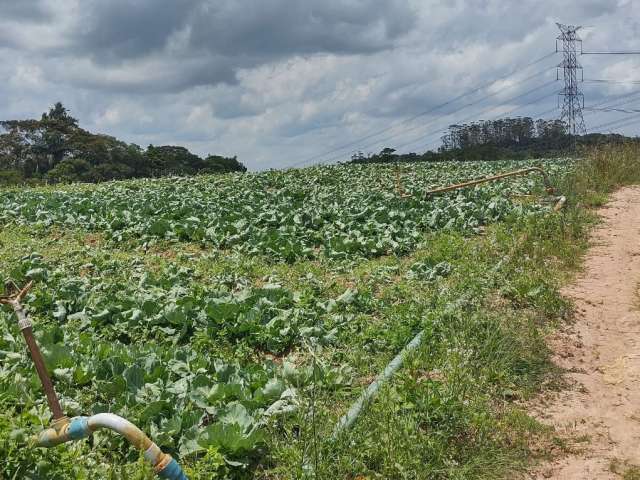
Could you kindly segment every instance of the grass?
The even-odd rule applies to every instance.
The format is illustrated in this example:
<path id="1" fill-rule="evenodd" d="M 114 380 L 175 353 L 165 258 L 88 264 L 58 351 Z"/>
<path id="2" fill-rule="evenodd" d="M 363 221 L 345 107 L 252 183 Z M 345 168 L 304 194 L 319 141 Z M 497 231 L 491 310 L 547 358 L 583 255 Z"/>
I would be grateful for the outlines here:
<path id="1" fill-rule="evenodd" d="M 258 461 L 246 470 L 230 469 L 218 451 L 182 460 L 191 479 L 232 478 L 289 479 L 293 478 L 346 479 L 500 479 L 525 470 L 537 459 L 547 458 L 554 440 L 553 432 L 530 418 L 520 405 L 545 388 L 556 387 L 562 375 L 551 362 L 544 336 L 571 317 L 571 307 L 558 292 L 580 266 L 582 256 L 589 246 L 588 233 L 597 220 L 591 208 L 602 205 L 615 187 L 640 182 L 640 167 L 637 146 L 606 146 L 587 153 L 573 175 L 561 182 L 560 192 L 568 197 L 567 208 L 559 213 L 510 220 L 488 227 L 482 235 L 470 238 L 449 231 L 426 235 L 417 249 L 404 257 L 386 257 L 352 263 L 304 260 L 293 264 L 275 264 L 262 258 L 204 251 L 200 246 L 189 244 L 161 244 L 147 250 L 105 242 L 100 236 L 77 231 L 31 232 L 24 227 L 10 226 L 0 231 L 0 270 L 8 271 L 26 252 L 38 251 L 51 262 L 77 271 L 90 255 L 116 259 L 124 270 L 109 275 L 126 275 L 127 265 L 140 261 L 148 271 L 157 271 L 168 265 L 189 266 L 201 282 L 220 274 L 235 274 L 256 285 L 272 277 L 293 290 L 303 282 L 313 285 L 320 302 L 338 297 L 348 288 L 358 289 L 358 304 L 339 321 L 344 325 L 334 345 L 309 345 L 290 354 L 297 365 L 345 367 L 346 382 L 317 382 L 303 389 L 297 414 L 269 424 L 270 440 Z M 108 452 L 77 445 L 44 453 L 19 448 L 19 441 L 0 437 L 0 452 L 9 458 L 14 470 L 0 468 L 0 480 L 19 471 L 18 478 L 136 478 L 153 478 L 153 474 L 135 462 L 117 468 L 104 461 Z M 423 344 L 357 421 L 353 429 L 331 441 L 331 434 L 336 421 L 396 353 L 420 330 L 425 331 Z M 214 343 L 205 332 L 194 336 L 193 344 L 199 352 L 244 360 L 255 352 Z M 451 270 L 433 279 L 422 275 L 417 265 L 447 263 Z M 7 407 L 0 415 L 0 434 L 16 428 L 14 414 Z M 630 466 L 622 478 L 636 478 Z M 56 464 L 49 472 L 43 464 Z"/>
<path id="2" fill-rule="evenodd" d="M 572 200 L 589 207 L 600 207 L 606 202 L 608 194 L 621 186 L 636 184 L 640 183 L 640 148 L 637 143 L 622 143 L 605 145 L 582 152 L 585 160 L 578 162 L 575 174 L 567 178 L 563 188 L 570 196 Z"/>
<path id="3" fill-rule="evenodd" d="M 639 467 L 628 462 L 615 458 L 611 460 L 609 466 L 609 470 L 613 473 L 617 475 L 623 480 L 640 480 L 640 467 Z"/>
<path id="4" fill-rule="evenodd" d="M 404 289 L 403 280 L 394 283 L 393 291 L 411 296 L 411 301 L 428 305 L 425 321 L 420 325 L 427 333 L 424 345 L 399 375 L 389 384 L 352 431 L 335 442 L 320 441 L 316 474 L 318 478 L 368 478 L 483 479 L 504 478 L 529 467 L 532 460 L 546 458 L 545 445 L 561 439 L 526 415 L 514 400 L 527 399 L 544 387 L 560 383 L 561 373 L 550 362 L 544 335 L 571 316 L 571 307 L 560 296 L 559 289 L 580 266 L 582 255 L 588 247 L 588 233 L 597 220 L 589 209 L 605 204 L 609 193 L 621 186 L 640 182 L 640 158 L 637 145 L 618 145 L 592 150 L 560 188 L 569 199 L 569 207 L 559 215 L 534 218 L 523 222 L 507 222 L 489 229 L 483 238 L 468 240 L 444 233 L 425 240 L 427 247 L 416 252 L 405 263 L 421 258 L 434 258 L 453 263 L 455 272 L 436 293 L 413 284 Z M 637 478 L 637 471 L 632 467 L 625 471 L 623 478 Z M 328 425 L 321 425 L 320 438 L 327 439 Z M 322 419 L 330 426 L 335 418 Z M 294 470 L 295 463 L 285 469 Z"/>
<path id="5" fill-rule="evenodd" d="M 318 478 L 329 478 L 337 468 L 343 478 L 471 478 L 500 478 L 516 469 L 523 469 L 532 455 L 531 444 L 537 437 L 541 442 L 546 430 L 531 420 L 513 403 L 530 397 L 547 376 L 554 374 L 544 341 L 544 333 L 549 326 L 567 319 L 571 309 L 557 293 L 566 271 L 574 266 L 575 259 L 586 246 L 583 231 L 570 224 L 560 215 L 491 228 L 482 239 L 457 241 L 451 234 L 442 234 L 425 242 L 429 247 L 416 252 L 415 256 L 444 258 L 453 263 L 455 272 L 437 292 L 399 281 L 391 287 L 402 296 L 411 292 L 411 301 L 424 306 L 424 319 L 398 341 L 398 349 L 421 327 L 426 333 L 423 347 L 389 385 L 351 431 L 336 442 L 321 441 Z M 326 439 L 336 419 L 330 415 L 320 427 L 319 438 Z M 550 272 L 547 261 L 554 257 L 555 269 Z M 567 257 L 555 257 L 559 250 Z M 563 238 L 559 246 L 553 238 Z M 448 250 L 444 257 L 440 256 L 443 249 Z M 588 215 L 581 220 L 591 222 Z"/>

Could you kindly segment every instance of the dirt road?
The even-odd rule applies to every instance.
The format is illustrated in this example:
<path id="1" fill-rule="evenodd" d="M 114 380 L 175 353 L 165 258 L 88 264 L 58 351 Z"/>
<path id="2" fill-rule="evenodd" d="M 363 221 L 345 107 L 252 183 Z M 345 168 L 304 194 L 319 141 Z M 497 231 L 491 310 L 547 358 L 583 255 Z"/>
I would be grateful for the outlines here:
<path id="1" fill-rule="evenodd" d="M 540 399 L 533 412 L 541 422 L 555 427 L 561 438 L 571 438 L 567 445 L 570 454 L 538 468 L 531 478 L 542 479 L 546 478 L 567 480 L 620 479 L 625 472 L 630 475 L 633 470 L 632 465 L 640 466 L 640 316 L 638 290 L 640 282 L 640 187 L 621 189 L 613 196 L 610 203 L 600 211 L 603 222 L 596 230 L 593 237 L 594 246 L 590 250 L 586 259 L 584 271 L 574 284 L 564 289 L 563 294 L 575 302 L 577 315 L 576 322 L 555 336 L 551 342 L 556 363 L 568 371 L 567 378 L 572 386 L 554 396 Z"/>

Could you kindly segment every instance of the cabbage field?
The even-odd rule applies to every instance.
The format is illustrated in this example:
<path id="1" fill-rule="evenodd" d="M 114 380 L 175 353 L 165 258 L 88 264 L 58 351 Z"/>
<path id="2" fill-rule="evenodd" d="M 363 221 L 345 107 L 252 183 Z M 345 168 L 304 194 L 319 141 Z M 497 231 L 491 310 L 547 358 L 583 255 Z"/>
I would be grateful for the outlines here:
<path id="1" fill-rule="evenodd" d="M 527 215 L 541 210 L 535 206 L 524 207 L 509 200 L 510 195 L 530 192 L 541 180 L 529 177 L 437 198 L 427 198 L 423 193 L 429 189 L 524 166 L 516 162 L 486 162 L 472 165 L 450 163 L 416 167 L 400 175 L 403 189 L 411 198 L 401 198 L 396 190 L 396 169 L 392 167 L 330 167 L 250 175 L 123 182 L 45 191 L 14 191 L 3 194 L 0 221 L 4 224 L 12 222 L 39 230 L 53 226 L 79 228 L 104 234 L 105 238 L 119 242 L 132 240 L 145 245 L 162 239 L 186 242 L 196 242 L 217 249 L 227 249 L 248 254 L 262 254 L 277 260 L 294 261 L 298 259 L 325 257 L 339 259 L 351 259 L 409 252 L 415 246 L 425 231 L 452 228 L 467 232 L 510 215 Z M 563 167 L 549 162 L 550 173 L 555 173 Z"/>
<path id="2" fill-rule="evenodd" d="M 549 277 L 523 278 L 522 266 L 537 258 L 515 258 L 501 247 L 534 223 L 557 217 L 543 200 L 542 178 L 535 174 L 431 197 L 424 192 L 437 187 L 533 165 L 515 161 L 354 166 L 342 165 L 249 174 L 138 180 L 97 184 L 0 190 L 0 277 L 21 284 L 32 278 L 36 285 L 25 301 L 34 321 L 36 334 L 67 416 L 111 412 L 133 421 L 183 464 L 192 478 L 302 478 L 326 470 L 323 478 L 422 478 L 410 469 L 402 474 L 393 452 L 380 450 L 371 421 L 384 413 L 371 411 L 348 439 L 330 440 L 333 425 L 384 366 L 419 330 L 425 330 L 430 368 L 413 364 L 400 378 L 402 399 L 381 399 L 380 405 L 401 405 L 392 414 L 408 424 L 388 445 L 406 440 L 424 450 L 412 453 L 423 463 L 436 458 L 427 478 L 448 478 L 469 455 L 468 444 L 494 442 L 497 429 L 468 396 L 485 400 L 517 391 L 530 359 L 502 357 L 500 370 L 486 371 L 484 345 L 491 345 L 502 325 L 485 310 L 484 300 L 496 292 L 512 309 L 560 309 Z M 45 451 L 26 447 L 28 438 L 50 422 L 45 399 L 12 314 L 7 308 L 0 315 L 0 479 L 153 478 L 136 451 L 110 433 L 99 433 L 92 440 Z M 561 181 L 571 168 L 564 160 L 542 162 L 555 183 Z M 470 391 L 459 391 L 456 383 L 442 380 L 454 375 L 475 375 Z M 497 350 L 511 347 L 497 342 Z"/>

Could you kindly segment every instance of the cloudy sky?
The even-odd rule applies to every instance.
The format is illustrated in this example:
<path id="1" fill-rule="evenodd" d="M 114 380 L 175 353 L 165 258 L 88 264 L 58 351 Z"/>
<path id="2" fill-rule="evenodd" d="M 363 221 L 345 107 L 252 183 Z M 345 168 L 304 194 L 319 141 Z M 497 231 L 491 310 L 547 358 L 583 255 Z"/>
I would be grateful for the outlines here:
<path id="1" fill-rule="evenodd" d="M 555 54 L 556 22 L 583 25 L 584 51 L 640 50 L 640 0 L 629 0 L 325 0 L 0 0 L 0 119 L 37 117 L 55 101 L 62 101 L 88 130 L 109 134 L 140 145 L 180 144 L 199 154 L 236 155 L 252 170 L 346 159 L 356 150 L 373 153 L 388 145 L 403 151 L 421 151 L 436 147 L 442 131 L 448 124 L 508 114 L 557 116 L 555 94 L 561 87 L 553 67 L 562 60 Z M 640 96 L 631 95 L 640 88 L 640 56 L 581 56 L 587 82 L 583 83 L 587 105 L 605 104 L 624 109 L 640 109 Z M 634 119 L 632 113 L 616 112 L 586 112 L 585 121 L 588 129 L 622 118 Z M 617 130 L 617 124 L 602 129 L 638 133 L 640 121 Z M 473 89 L 477 91 L 424 115 L 431 109 Z M 620 83 L 605 83 L 592 80 L 615 80 Z"/>

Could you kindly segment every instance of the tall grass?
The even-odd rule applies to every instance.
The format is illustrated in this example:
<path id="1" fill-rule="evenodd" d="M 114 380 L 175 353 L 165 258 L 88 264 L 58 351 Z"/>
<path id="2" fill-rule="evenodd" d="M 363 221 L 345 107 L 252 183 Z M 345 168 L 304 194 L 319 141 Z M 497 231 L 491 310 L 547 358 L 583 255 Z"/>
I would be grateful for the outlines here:
<path id="1" fill-rule="evenodd" d="M 606 194 L 622 186 L 640 183 L 640 142 L 627 142 L 625 143 L 603 145 L 587 150 L 583 154 L 583 159 L 578 162 L 574 174 L 567 178 L 564 190 L 575 199 L 589 205 L 598 206 L 606 201 Z"/>

